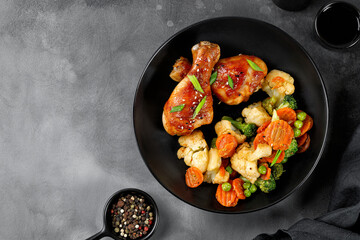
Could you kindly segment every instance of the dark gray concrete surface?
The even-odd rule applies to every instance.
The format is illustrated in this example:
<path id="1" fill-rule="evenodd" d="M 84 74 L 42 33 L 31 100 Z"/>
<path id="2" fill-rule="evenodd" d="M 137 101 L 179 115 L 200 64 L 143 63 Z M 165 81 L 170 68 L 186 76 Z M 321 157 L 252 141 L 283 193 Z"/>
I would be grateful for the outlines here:
<path id="1" fill-rule="evenodd" d="M 318 9 L 328 1 L 314 0 L 307 9 L 294 13 L 281 10 L 268 0 L 223 0 L 170 1 L 90 0 L 79 1 L 67 0 L 24 0 L 12 1 L 1 0 L 0 5 L 0 208 L 0 239 L 84 239 L 101 229 L 103 205 L 110 195 L 121 188 L 132 187 L 143 189 L 152 195 L 158 203 L 161 214 L 161 223 L 153 239 L 250 239 L 262 232 L 274 232 L 280 228 L 287 228 L 301 218 L 315 218 L 326 211 L 337 164 L 351 134 L 360 117 L 358 94 L 360 90 L 359 64 L 360 48 L 359 44 L 349 50 L 338 51 L 326 49 L 319 45 L 312 33 L 313 20 Z M 331 122 L 328 145 L 324 155 L 312 176 L 297 192 L 279 204 L 259 212 L 240 215 L 221 215 L 206 212 L 187 205 L 166 191 L 154 178 L 147 169 L 137 149 L 132 123 L 132 108 L 133 98 L 140 75 L 151 56 L 162 43 L 176 32 L 197 21 L 220 16 L 240 16 L 256 18 L 278 26 L 300 42 L 317 64 L 327 87 L 331 113 Z M 360 3 L 356 0 L 348 0 L 359 7 Z"/>

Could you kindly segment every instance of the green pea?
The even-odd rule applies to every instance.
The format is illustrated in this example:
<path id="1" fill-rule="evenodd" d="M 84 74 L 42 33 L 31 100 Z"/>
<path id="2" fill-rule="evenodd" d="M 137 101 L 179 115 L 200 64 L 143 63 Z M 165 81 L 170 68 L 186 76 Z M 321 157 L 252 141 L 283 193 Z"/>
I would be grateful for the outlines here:
<path id="1" fill-rule="evenodd" d="M 226 192 L 231 190 L 232 187 L 230 183 L 226 182 L 227 183 L 223 183 L 222 186 L 223 191 L 227 191 Z"/>
<path id="2" fill-rule="evenodd" d="M 247 188 L 244 192 L 244 194 L 246 197 L 250 197 L 251 195 L 251 191 L 248 189 Z"/>
<path id="3" fill-rule="evenodd" d="M 298 113 L 297 114 L 297 119 L 303 121 L 304 121 L 307 115 L 305 112 L 300 112 Z"/>
<path id="4" fill-rule="evenodd" d="M 294 126 L 299 129 L 303 126 L 303 122 L 299 120 L 297 120 L 294 122 Z"/>
<path id="5" fill-rule="evenodd" d="M 259 173 L 262 174 L 266 174 L 267 170 L 265 166 L 261 165 L 258 169 Z"/>
<path id="6" fill-rule="evenodd" d="M 252 193 L 256 192 L 257 188 L 253 183 L 249 189 L 251 193 Z"/>
<path id="7" fill-rule="evenodd" d="M 233 170 L 232 170 L 231 166 L 227 166 L 225 170 L 230 174 L 232 174 Z"/>
<path id="8" fill-rule="evenodd" d="M 282 162 L 281 163 L 283 164 L 287 162 L 288 160 L 288 158 L 284 158 Z"/>
<path id="9" fill-rule="evenodd" d="M 295 128 L 294 131 L 294 137 L 297 137 L 301 135 L 301 130 L 297 128 Z"/>
<path id="10" fill-rule="evenodd" d="M 251 184 L 250 182 L 245 182 L 243 185 L 244 188 L 246 189 L 250 188 Z"/>

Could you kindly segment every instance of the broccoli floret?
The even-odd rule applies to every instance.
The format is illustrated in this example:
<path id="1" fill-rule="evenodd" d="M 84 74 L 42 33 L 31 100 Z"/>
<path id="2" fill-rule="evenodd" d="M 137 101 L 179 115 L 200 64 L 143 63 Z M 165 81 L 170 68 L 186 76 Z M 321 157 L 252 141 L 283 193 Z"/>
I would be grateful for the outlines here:
<path id="1" fill-rule="evenodd" d="M 211 142 L 211 148 L 216 148 L 216 142 L 217 138 L 213 138 Z"/>
<path id="2" fill-rule="evenodd" d="M 262 192 L 267 193 L 268 193 L 276 188 L 276 183 L 274 178 L 271 174 L 271 176 L 269 180 L 264 180 L 260 178 L 259 178 L 255 181 L 255 185 L 259 187 Z"/>
<path id="3" fill-rule="evenodd" d="M 236 121 L 242 123 L 243 122 L 243 118 L 242 117 L 238 117 L 237 119 L 236 117 Z"/>
<path id="4" fill-rule="evenodd" d="M 228 116 L 223 116 L 221 120 L 226 120 L 231 122 L 234 121 L 233 118 L 232 118 Z"/>
<path id="5" fill-rule="evenodd" d="M 281 163 L 277 163 L 279 164 L 275 164 L 272 168 L 272 173 L 273 175 L 275 180 L 279 180 L 280 176 L 282 175 L 284 171 L 283 166 Z"/>
<path id="6" fill-rule="evenodd" d="M 249 123 L 242 123 L 240 126 L 239 130 L 243 132 L 244 135 L 248 138 L 252 137 L 252 136 L 256 135 L 257 127 L 255 124 L 251 123 L 247 124 Z"/>
<path id="7" fill-rule="evenodd" d="M 285 158 L 288 158 L 294 155 L 295 155 L 295 154 L 298 150 L 298 144 L 296 139 L 292 139 L 292 140 L 288 149 L 286 150 L 285 151 Z"/>
<path id="8" fill-rule="evenodd" d="M 291 95 L 286 95 L 283 100 L 279 107 L 276 109 L 285 108 L 283 107 L 288 107 L 295 110 L 297 109 L 297 102 L 293 96 Z"/>
<path id="9" fill-rule="evenodd" d="M 262 105 L 264 109 L 268 112 L 269 115 L 272 115 L 273 114 L 273 110 L 276 103 L 276 101 L 275 97 L 269 97 L 267 98 L 262 101 Z"/>
<path id="10" fill-rule="evenodd" d="M 251 123 L 241 123 L 243 122 L 233 120 L 231 117 L 225 116 L 221 118 L 223 119 L 221 120 L 227 120 L 231 122 L 233 126 L 240 130 L 247 138 L 249 138 L 256 135 L 257 127 L 255 124 Z"/>

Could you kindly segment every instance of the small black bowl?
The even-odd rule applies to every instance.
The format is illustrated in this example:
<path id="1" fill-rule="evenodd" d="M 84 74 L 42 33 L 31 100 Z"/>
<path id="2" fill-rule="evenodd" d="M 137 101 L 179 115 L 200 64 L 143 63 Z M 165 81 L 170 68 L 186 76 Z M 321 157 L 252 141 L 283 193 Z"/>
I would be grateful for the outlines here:
<path id="1" fill-rule="evenodd" d="M 336 1 L 325 5 L 319 10 L 315 18 L 314 25 L 314 31 L 316 35 L 320 41 L 325 47 L 337 49 L 344 49 L 349 48 L 353 46 L 359 41 L 360 37 L 360 13 L 358 9 L 354 6 L 346 2 Z"/>
<path id="2" fill-rule="evenodd" d="M 112 224 L 111 211 L 113 204 L 116 204 L 119 198 L 128 194 L 139 196 L 143 196 L 146 202 L 153 207 L 154 213 L 154 219 L 153 223 L 148 232 L 147 235 L 143 235 L 135 240 L 145 240 L 150 238 L 154 232 L 159 222 L 159 217 L 158 208 L 155 202 L 151 196 L 143 191 L 138 189 L 132 188 L 128 188 L 119 191 L 113 194 L 108 200 L 105 206 L 103 219 L 104 223 L 102 230 L 90 237 L 85 240 L 94 240 L 101 239 L 104 237 L 110 237 L 116 240 L 125 240 L 130 238 L 123 238 L 125 237 L 117 236 L 114 231 Z"/>
<path id="3" fill-rule="evenodd" d="M 287 11 L 299 11 L 305 9 L 309 4 L 311 0 L 272 0 L 274 4 L 278 6 L 278 7 Z"/>

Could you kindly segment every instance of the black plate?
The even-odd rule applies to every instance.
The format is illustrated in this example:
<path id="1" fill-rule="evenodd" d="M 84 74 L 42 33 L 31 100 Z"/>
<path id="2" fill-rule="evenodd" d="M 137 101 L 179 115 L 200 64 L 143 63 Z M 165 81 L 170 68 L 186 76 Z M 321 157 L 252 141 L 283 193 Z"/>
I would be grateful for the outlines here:
<path id="1" fill-rule="evenodd" d="M 258 20 L 236 17 L 227 17 L 207 20 L 195 24 L 183 30 L 176 34 L 163 44 L 150 60 L 142 75 L 135 95 L 133 112 L 135 133 L 140 152 L 147 166 L 156 179 L 170 192 L 180 199 L 196 207 L 210 211 L 224 213 L 242 213 L 259 210 L 278 202 L 288 196 L 306 181 L 317 164 L 323 151 L 327 134 L 329 113 L 326 91 L 320 75 L 314 63 L 302 47 L 286 33 L 274 26 Z M 184 177 L 187 167 L 182 160 L 177 159 L 178 137 L 171 136 L 163 129 L 161 117 L 164 105 L 176 85 L 174 81 L 169 78 L 169 74 L 176 59 L 183 55 L 191 59 L 191 47 L 197 43 L 204 40 L 219 44 L 221 51 L 221 58 L 228 57 L 241 53 L 245 54 L 256 55 L 265 61 L 269 69 L 279 69 L 291 74 L 295 80 L 295 96 L 299 103 L 299 107 L 311 115 L 314 120 L 314 126 L 310 132 L 311 140 L 311 145 L 308 151 L 291 158 L 285 166 L 286 172 L 277 183 L 277 188 L 269 194 L 258 192 L 245 201 L 240 201 L 235 208 L 225 208 L 218 203 L 215 197 L 216 185 L 204 184 L 195 189 L 188 188 L 185 183 Z M 236 106 L 218 105 L 218 100 L 214 97 L 214 119 L 212 124 L 200 128 L 205 134 L 208 143 L 215 134 L 214 125 L 224 114 L 236 117 L 241 116 L 241 110 L 250 103 L 263 99 L 267 96 L 261 90 L 252 96 L 248 102 Z"/>

